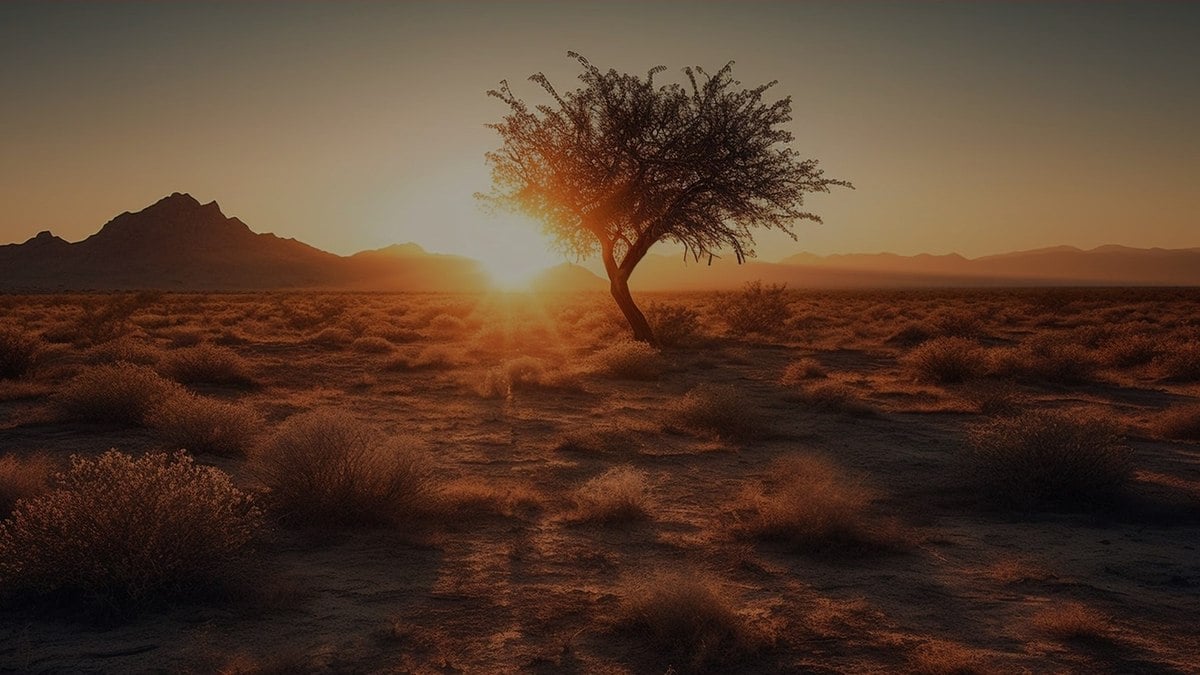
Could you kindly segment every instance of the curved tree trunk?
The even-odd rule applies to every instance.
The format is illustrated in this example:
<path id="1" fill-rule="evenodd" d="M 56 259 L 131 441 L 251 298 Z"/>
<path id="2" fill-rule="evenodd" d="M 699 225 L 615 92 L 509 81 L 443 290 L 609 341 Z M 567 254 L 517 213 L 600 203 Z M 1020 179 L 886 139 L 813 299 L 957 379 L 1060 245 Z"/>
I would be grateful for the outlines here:
<path id="1" fill-rule="evenodd" d="M 612 296 L 623 313 L 633 332 L 634 339 L 643 342 L 656 346 L 657 344 L 653 331 L 644 315 L 636 305 L 629 290 L 627 280 L 623 274 L 617 273 L 610 278 L 610 289 Z"/>

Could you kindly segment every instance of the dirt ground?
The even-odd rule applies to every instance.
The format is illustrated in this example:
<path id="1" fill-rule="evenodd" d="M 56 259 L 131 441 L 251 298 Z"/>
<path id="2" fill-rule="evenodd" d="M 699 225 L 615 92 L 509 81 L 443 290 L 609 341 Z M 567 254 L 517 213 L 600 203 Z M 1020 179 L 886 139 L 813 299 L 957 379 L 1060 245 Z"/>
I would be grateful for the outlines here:
<path id="1" fill-rule="evenodd" d="M 643 673 L 706 669 L 718 672 L 1200 672 L 1200 443 L 1166 438 L 1157 424 L 1164 411 L 1200 402 L 1200 386 L 1180 358 L 1200 342 L 1200 291 L 1162 289 L 790 292 L 786 320 L 745 333 L 727 322 L 728 304 L 715 294 L 646 296 L 642 304 L 687 308 L 695 329 L 632 373 L 610 369 L 603 354 L 623 347 L 621 322 L 607 297 L 508 295 L 175 294 L 2 296 L 0 322 L 42 336 L 47 352 L 34 373 L 0 383 L 0 454 L 96 455 L 113 447 L 135 455 L 168 448 L 152 428 L 72 421 L 56 411 L 56 393 L 73 375 L 101 363 L 135 359 L 165 373 L 171 353 L 205 343 L 233 351 L 252 375 L 254 386 L 189 383 L 195 393 L 249 407 L 264 417 L 263 437 L 295 413 L 330 407 L 396 438 L 414 438 L 427 448 L 447 489 L 480 491 L 500 507 L 451 510 L 421 526 L 307 530 L 270 519 L 253 546 L 261 592 L 252 599 L 180 605 L 101 624 L 9 605 L 0 614 L 0 670 L 15 672 L 511 672 Z M 967 430 L 991 416 L 983 402 L 999 400 L 1022 409 L 1066 410 L 1117 421 L 1133 454 L 1133 479 L 1120 496 L 1100 506 L 1016 508 L 983 496 L 969 460 Z M 819 457 L 872 495 L 862 518 L 889 525 L 903 542 L 882 550 L 822 551 L 742 534 L 749 488 L 774 484 L 782 458 Z M 630 595 L 646 591 L 639 582 L 672 573 L 713 580 L 740 620 L 763 637 L 752 647 L 707 664 L 691 662 L 622 619 Z M 646 478 L 645 518 L 617 524 L 580 518 L 579 486 L 617 465 L 632 467 Z M 705 383 L 730 386 L 754 433 L 728 434 L 673 424 L 669 413 L 688 392 Z M 987 362 L 960 382 L 930 380 L 912 363 L 912 351 L 941 336 L 970 340 Z M 1086 366 L 1081 373 L 994 365 L 1047 336 L 1057 341 L 1059 366 Z M 488 388 L 489 377 L 522 356 L 534 359 L 543 384 Z M 198 453 L 197 461 L 219 467 L 247 490 L 262 491 L 243 459 Z M 1091 625 L 1075 632 L 1056 629 L 1050 617 L 1064 608 L 1085 608 Z M 788 365 L 809 358 L 810 377 L 787 378 Z"/>

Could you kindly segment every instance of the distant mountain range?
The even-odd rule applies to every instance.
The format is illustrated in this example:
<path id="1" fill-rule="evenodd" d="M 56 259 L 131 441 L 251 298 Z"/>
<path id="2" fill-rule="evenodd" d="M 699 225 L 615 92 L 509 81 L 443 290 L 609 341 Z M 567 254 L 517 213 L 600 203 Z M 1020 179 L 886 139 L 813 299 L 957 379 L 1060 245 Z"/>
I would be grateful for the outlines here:
<path id="1" fill-rule="evenodd" d="M 175 193 L 138 212 L 120 214 L 83 241 L 71 243 L 44 231 L 24 243 L 0 246 L 0 291 L 155 289 L 172 290 L 246 290 L 301 289 L 474 292 L 488 289 L 487 277 L 478 261 L 462 256 L 431 254 L 412 242 L 341 257 L 297 241 L 254 232 L 241 220 L 224 216 L 216 202 L 202 204 L 187 193 Z M 640 291 L 732 289 L 754 280 L 803 288 L 1084 285 L 1200 285 L 1200 249 L 1141 249 L 1110 245 L 1087 250 L 1064 246 L 968 259 L 959 255 L 840 254 L 823 256 L 803 252 L 776 263 L 750 262 L 741 266 L 729 259 L 695 262 L 678 256 L 648 255 L 631 276 L 631 287 Z M 534 289 L 563 291 L 607 289 L 607 281 L 584 266 L 565 264 L 541 272 L 533 282 Z"/>

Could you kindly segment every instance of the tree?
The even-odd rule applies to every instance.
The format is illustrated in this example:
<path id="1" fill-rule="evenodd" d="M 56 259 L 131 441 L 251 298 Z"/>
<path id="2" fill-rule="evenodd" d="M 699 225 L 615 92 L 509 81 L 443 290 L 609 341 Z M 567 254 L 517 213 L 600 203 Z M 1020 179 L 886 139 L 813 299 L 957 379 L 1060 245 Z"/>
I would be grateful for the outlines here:
<path id="1" fill-rule="evenodd" d="M 820 222 L 820 217 L 803 209 L 804 193 L 829 191 L 831 186 L 852 186 L 844 181 L 825 178 L 815 159 L 803 159 L 789 146 L 793 135 L 781 126 L 791 120 L 791 97 L 768 103 L 763 97 L 776 81 L 747 90 L 731 76 L 733 61 L 711 76 L 700 67 L 682 69 L 689 84 L 655 85 L 655 77 L 665 66 L 651 68 L 645 78 L 597 68 L 579 54 L 568 52 L 583 67 L 581 88 L 560 94 L 542 72 L 529 77 L 550 95 L 552 103 L 530 106 L 512 92 L 506 80 L 487 94 L 508 104 L 509 111 L 499 123 L 487 125 L 501 135 L 502 147 L 485 155 L 492 171 L 493 192 L 481 198 L 503 207 L 523 211 L 538 220 L 562 251 L 584 258 L 599 253 L 610 281 L 610 291 L 638 340 L 655 343 L 653 331 L 631 296 L 628 283 L 633 270 L 656 242 L 680 243 L 696 261 L 731 249 L 740 264 L 754 255 L 752 229 L 778 229 L 796 238 L 791 224 L 798 219 Z"/>

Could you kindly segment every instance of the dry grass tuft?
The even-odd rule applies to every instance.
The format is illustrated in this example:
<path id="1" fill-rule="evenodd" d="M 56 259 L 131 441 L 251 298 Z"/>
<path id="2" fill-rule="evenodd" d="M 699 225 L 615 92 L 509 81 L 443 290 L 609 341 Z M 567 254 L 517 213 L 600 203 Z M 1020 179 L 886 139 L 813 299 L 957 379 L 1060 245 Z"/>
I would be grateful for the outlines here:
<path id="1" fill-rule="evenodd" d="M 555 390 L 582 390 L 582 383 L 578 375 L 561 370 L 548 367 L 545 362 L 534 357 L 525 356 L 507 360 L 499 366 L 485 371 L 480 379 L 472 384 L 478 394 L 485 398 L 505 398 L 518 391 Z"/>
<path id="2" fill-rule="evenodd" d="M 387 437 L 343 413 L 332 410 L 316 410 L 290 417 L 251 454 L 251 469 L 270 491 L 271 505 L 287 520 L 299 523 L 330 526 L 395 525 L 435 512 L 438 507 L 438 488 L 432 463 L 427 453 L 411 439 Z"/>
<path id="3" fill-rule="evenodd" d="M 746 284 L 740 292 L 720 295 L 716 304 L 716 312 L 734 335 L 747 335 L 751 334 L 774 335 L 784 329 L 791 317 L 790 298 L 785 285 L 765 285 L 760 281 L 754 281 Z"/>
<path id="4" fill-rule="evenodd" d="M 679 398 L 667 404 L 665 424 L 670 429 L 681 429 L 722 439 L 748 440 L 760 434 L 763 424 L 760 413 L 747 402 L 743 393 L 733 386 L 705 383 L 697 386 Z"/>
<path id="5" fill-rule="evenodd" d="M 54 398 L 66 419 L 87 422 L 102 422 L 138 426 L 144 424 L 148 415 L 167 399 L 180 394 L 183 390 L 179 385 L 163 378 L 151 368 L 122 362 L 110 365 L 98 365 L 85 368 L 65 384 Z"/>
<path id="6" fill-rule="evenodd" d="M 770 487 L 749 488 L 740 498 L 736 511 L 743 513 L 743 522 L 734 529 L 739 534 L 769 541 L 783 542 L 803 552 L 820 555 L 839 555 L 876 552 L 902 547 L 904 539 L 896 525 L 875 520 L 869 513 L 873 492 L 846 476 L 828 461 L 811 457 L 795 457 L 775 463 L 772 469 Z"/>
<path id="7" fill-rule="evenodd" d="M 905 359 L 905 364 L 917 381 L 939 384 L 953 384 L 980 377 L 987 371 L 987 353 L 976 341 L 962 337 L 939 337 L 923 343 L 912 350 Z"/>
<path id="8" fill-rule="evenodd" d="M 1113 629 L 1110 619 L 1100 611 L 1077 602 L 1068 602 L 1059 606 L 1047 608 L 1034 615 L 1030 623 L 1038 630 L 1060 640 L 1092 640 L 1099 641 L 1111 639 Z"/>
<path id="9" fill-rule="evenodd" d="M 122 336 L 110 341 L 102 343 L 91 348 L 85 353 L 85 359 L 88 363 L 97 364 L 127 362 L 142 365 L 155 366 L 162 360 L 163 354 L 161 349 L 144 341 L 128 336 Z"/>
<path id="10" fill-rule="evenodd" d="M 977 651 L 957 643 L 937 639 L 924 642 L 910 654 L 907 672 L 917 675 L 975 675 L 990 672 Z"/>
<path id="11" fill-rule="evenodd" d="M 446 483 L 441 489 L 440 498 L 446 511 L 455 514 L 456 518 L 471 516 L 497 515 L 511 517 L 541 509 L 545 498 L 529 484 L 512 484 L 498 485 L 492 481 L 479 478 L 463 478 Z"/>
<path id="12" fill-rule="evenodd" d="M 769 643 L 770 636 L 753 626 L 744 615 L 737 611 L 735 601 L 721 584 L 707 575 L 691 572 L 674 571 L 642 575 L 623 583 L 618 625 L 637 634 L 647 646 L 666 659 L 671 670 L 706 671 L 723 667 L 745 667 L 744 659 Z"/>
<path id="13" fill-rule="evenodd" d="M 620 524 L 650 519 L 650 500 L 648 483 L 644 473 L 627 465 L 611 468 L 586 482 L 575 491 L 576 519 L 581 522 L 608 524 Z"/>
<path id="14" fill-rule="evenodd" d="M 146 421 L 146 425 L 155 431 L 161 440 L 175 449 L 185 449 L 194 453 L 210 453 L 223 456 L 245 456 L 264 425 L 264 418 L 248 405 L 226 402 L 189 393 L 181 393 L 166 400 L 151 413 Z"/>
<path id="15" fill-rule="evenodd" d="M 851 386 L 837 382 L 830 382 L 807 386 L 788 392 L 784 399 L 803 404 L 806 408 L 858 417 L 865 417 L 877 414 L 875 408 L 861 398 L 861 394 Z"/>
<path id="16" fill-rule="evenodd" d="M 32 373 L 45 347 L 44 341 L 36 335 L 25 331 L 13 328 L 2 328 L 0 332 L 0 380 L 22 378 Z"/>
<path id="17" fill-rule="evenodd" d="M 114 450 L 94 459 L 76 456 L 53 490 L 19 503 L 9 519 L 0 524 L 0 592 L 9 597 L 54 597 L 109 612 L 135 609 L 182 596 L 192 596 L 221 586 L 231 565 L 242 558 L 260 523 L 260 515 L 250 497 L 233 486 L 227 475 L 215 468 L 195 465 L 185 453 L 147 455 L 136 459 Z"/>
<path id="18" fill-rule="evenodd" d="M 1169 408 L 1160 414 L 1155 425 L 1158 434 L 1168 439 L 1200 441 L 1200 404 L 1191 404 Z"/>
<path id="19" fill-rule="evenodd" d="M 48 490 L 53 476 L 56 470 L 55 464 L 47 455 L 37 454 L 25 457 L 9 454 L 0 457 L 0 518 L 7 517 L 18 500 L 31 498 Z"/>
<path id="20" fill-rule="evenodd" d="M 652 328 L 655 338 L 661 346 L 669 348 L 689 345 L 695 342 L 699 336 L 701 323 L 699 313 L 687 305 L 667 303 L 652 303 L 645 309 L 645 315 Z"/>
<path id="21" fill-rule="evenodd" d="M 992 350 L 991 369 L 994 373 L 1003 376 L 1023 377 L 1055 384 L 1079 384 L 1092 380 L 1099 365 L 1093 353 L 1084 346 L 1071 342 L 1058 335 L 1048 334 L 1035 336 L 1016 348 Z"/>
<path id="22" fill-rule="evenodd" d="M 305 339 L 305 343 L 324 348 L 334 350 L 342 349 L 352 344 L 354 337 L 350 331 L 342 328 L 333 327 L 329 327 L 309 336 Z"/>
<path id="23" fill-rule="evenodd" d="M 1113 421 L 1079 414 L 1049 411 L 1031 411 L 1014 416 L 991 419 L 969 428 L 970 458 L 981 486 L 999 500 L 1023 507 L 1045 504 L 1068 507 L 1098 505 L 1110 502 L 1124 490 L 1132 476 L 1132 451 Z"/>
<path id="24" fill-rule="evenodd" d="M 826 371 L 814 358 L 803 358 L 792 362 L 786 366 L 780 379 L 780 383 L 784 385 L 790 385 L 813 379 L 823 379 L 829 376 Z"/>
<path id="25" fill-rule="evenodd" d="M 389 353 L 393 351 L 394 345 L 388 340 L 382 337 L 376 336 L 366 336 L 355 339 L 350 345 L 352 350 L 359 353 Z"/>
<path id="26" fill-rule="evenodd" d="M 212 384 L 236 386 L 254 386 L 258 382 L 253 375 L 249 363 L 232 349 L 209 344 L 201 344 L 196 346 L 183 348 L 169 352 L 166 356 L 162 368 L 163 372 L 176 381 L 186 384 Z"/>
<path id="27" fill-rule="evenodd" d="M 639 380 L 653 380 L 662 375 L 667 367 L 659 351 L 645 343 L 629 340 L 622 340 L 592 355 L 588 361 L 588 372 L 618 379 Z"/>
<path id="28" fill-rule="evenodd" d="M 1200 381 L 1200 340 L 1193 340 L 1172 345 L 1156 363 L 1164 378 L 1172 381 L 1191 382 Z"/>

